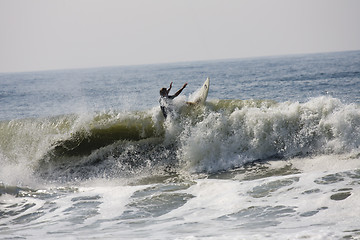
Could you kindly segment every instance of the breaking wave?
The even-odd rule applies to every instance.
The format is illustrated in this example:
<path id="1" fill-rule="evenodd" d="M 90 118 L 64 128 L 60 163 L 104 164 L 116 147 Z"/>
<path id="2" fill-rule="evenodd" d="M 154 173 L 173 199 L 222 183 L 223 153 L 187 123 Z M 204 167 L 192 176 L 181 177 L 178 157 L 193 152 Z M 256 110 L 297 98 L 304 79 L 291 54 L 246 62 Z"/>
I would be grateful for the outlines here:
<path id="1" fill-rule="evenodd" d="M 294 102 L 278 102 L 262 100 L 215 100 L 207 102 L 205 106 L 188 106 L 178 103 L 172 116 L 165 120 L 158 107 L 142 112 L 118 112 L 112 111 L 87 115 L 69 115 L 44 118 L 14 120 L 0 122 L 0 160 L 4 166 L 2 174 L 15 166 L 20 166 L 31 174 L 50 180 L 59 181 L 72 181 L 100 177 L 111 178 L 132 176 L 146 172 L 151 173 L 155 171 L 176 172 L 214 172 L 232 169 L 255 161 L 273 159 L 285 159 L 312 155 L 347 154 L 358 157 L 360 142 L 360 106 L 355 104 L 346 104 L 335 98 L 327 97 L 317 97 L 304 103 Z"/>

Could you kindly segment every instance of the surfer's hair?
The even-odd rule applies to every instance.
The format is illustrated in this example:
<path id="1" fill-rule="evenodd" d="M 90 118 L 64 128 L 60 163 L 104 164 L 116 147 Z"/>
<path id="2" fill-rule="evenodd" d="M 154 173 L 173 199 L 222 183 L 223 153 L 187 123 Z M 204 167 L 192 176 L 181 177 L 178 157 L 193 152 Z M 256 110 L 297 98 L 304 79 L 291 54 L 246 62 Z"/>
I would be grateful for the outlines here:
<path id="1" fill-rule="evenodd" d="M 165 88 L 161 88 L 160 91 L 160 95 L 163 95 L 167 93 L 167 89 Z"/>

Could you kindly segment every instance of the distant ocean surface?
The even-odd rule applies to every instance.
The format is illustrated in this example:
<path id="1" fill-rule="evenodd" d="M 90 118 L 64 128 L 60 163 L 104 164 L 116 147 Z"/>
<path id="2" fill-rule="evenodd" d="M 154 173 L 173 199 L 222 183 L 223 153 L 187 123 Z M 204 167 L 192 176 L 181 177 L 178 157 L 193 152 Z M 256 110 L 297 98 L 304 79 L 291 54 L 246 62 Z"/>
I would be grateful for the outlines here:
<path id="1" fill-rule="evenodd" d="M 0 73 L 0 239 L 326 239 L 360 239 L 360 51 L 347 52 L 166 64 L 18 73 Z M 168 86 L 173 81 L 173 94 L 187 81 L 188 85 L 174 102 L 172 115 L 165 120 L 159 106 L 159 89 Z M 201 86 L 207 77 L 211 78 L 208 98 L 205 106 L 190 106 L 186 104 Z"/>

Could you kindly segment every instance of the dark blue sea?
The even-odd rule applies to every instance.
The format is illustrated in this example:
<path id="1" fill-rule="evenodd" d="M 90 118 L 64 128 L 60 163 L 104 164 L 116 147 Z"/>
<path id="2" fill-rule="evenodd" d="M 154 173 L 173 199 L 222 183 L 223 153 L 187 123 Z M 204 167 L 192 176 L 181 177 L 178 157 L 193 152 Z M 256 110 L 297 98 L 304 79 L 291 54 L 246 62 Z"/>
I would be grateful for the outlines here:
<path id="1" fill-rule="evenodd" d="M 17 73 L 0 73 L 0 239 L 277 239 L 360 239 L 360 51 L 343 52 L 165 64 Z M 172 104 L 172 114 L 165 120 L 158 103 L 160 88 L 168 86 L 173 81 L 172 95 L 187 81 L 188 85 Z M 207 78 L 211 78 L 208 99 L 204 105 L 186 105 Z"/>

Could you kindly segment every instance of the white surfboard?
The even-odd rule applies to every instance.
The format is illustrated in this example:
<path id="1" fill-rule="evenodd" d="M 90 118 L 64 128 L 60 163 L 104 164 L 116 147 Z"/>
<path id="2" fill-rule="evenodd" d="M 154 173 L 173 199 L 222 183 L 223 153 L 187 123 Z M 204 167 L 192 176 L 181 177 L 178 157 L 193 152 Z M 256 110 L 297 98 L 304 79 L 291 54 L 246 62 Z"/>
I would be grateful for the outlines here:
<path id="1" fill-rule="evenodd" d="M 208 77 L 205 81 L 201 88 L 198 90 L 193 94 L 193 100 L 192 98 L 190 102 L 187 103 L 192 104 L 200 105 L 204 104 L 207 98 L 210 85 L 210 78 Z"/>

